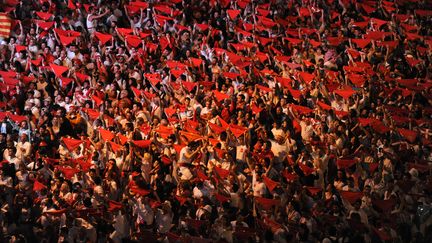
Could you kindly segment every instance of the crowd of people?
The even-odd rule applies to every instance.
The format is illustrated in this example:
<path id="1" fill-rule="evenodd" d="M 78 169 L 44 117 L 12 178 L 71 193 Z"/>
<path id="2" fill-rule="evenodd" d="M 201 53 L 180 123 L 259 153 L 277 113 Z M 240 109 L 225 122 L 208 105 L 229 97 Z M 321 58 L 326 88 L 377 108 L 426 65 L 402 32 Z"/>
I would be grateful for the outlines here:
<path id="1" fill-rule="evenodd" d="M 128 1 L 124 0 L 0 0 L 0 19 L 9 21 L 11 30 L 0 38 L 0 207 L 0 242 L 324 242 L 432 242 L 432 177 L 431 173 L 432 101 L 432 2 L 427 0 L 209 0 Z"/>

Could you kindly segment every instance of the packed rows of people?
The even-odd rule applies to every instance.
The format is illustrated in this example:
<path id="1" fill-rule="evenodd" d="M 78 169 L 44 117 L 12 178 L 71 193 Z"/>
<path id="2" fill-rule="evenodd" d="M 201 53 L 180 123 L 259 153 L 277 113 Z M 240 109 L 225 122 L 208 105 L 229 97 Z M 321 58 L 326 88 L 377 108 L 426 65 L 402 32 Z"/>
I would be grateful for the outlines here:
<path id="1" fill-rule="evenodd" d="M 84 0 L 0 0 L 0 9 L 11 23 L 11 33 L 0 40 L 0 167 L 0 242 L 233 242 L 241 240 L 255 242 L 432 242 L 432 209 L 431 142 L 432 88 L 432 2 L 407 0 L 372 1 L 336 0 L 170 0 L 166 1 Z"/>

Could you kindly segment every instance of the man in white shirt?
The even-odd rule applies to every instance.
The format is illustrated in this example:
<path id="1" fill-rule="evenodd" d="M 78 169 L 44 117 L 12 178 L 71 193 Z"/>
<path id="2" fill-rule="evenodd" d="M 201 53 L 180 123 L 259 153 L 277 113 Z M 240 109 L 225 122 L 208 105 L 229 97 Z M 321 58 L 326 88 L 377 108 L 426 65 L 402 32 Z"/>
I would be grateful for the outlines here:
<path id="1" fill-rule="evenodd" d="M 194 151 L 193 152 L 189 146 L 189 145 L 181 149 L 179 156 L 179 160 L 177 164 L 176 163 L 176 168 L 178 168 L 180 173 L 180 179 L 185 180 L 190 180 L 193 176 L 189 168 L 188 168 L 191 163 L 192 163 L 194 156 L 201 150 L 198 148 Z"/>
<path id="2" fill-rule="evenodd" d="M 31 145 L 29 141 L 28 142 L 28 137 L 26 133 L 23 133 L 20 138 L 20 140 L 17 144 L 16 147 L 16 151 L 15 156 L 22 161 L 26 161 L 24 160 L 29 157 L 31 153 Z"/>
<path id="3" fill-rule="evenodd" d="M 8 147 L 7 152 L 3 158 L 9 162 L 9 164 L 13 164 L 15 168 L 15 170 L 18 170 L 22 161 L 16 157 L 16 151 L 15 153 L 14 148 L 9 148 Z"/>

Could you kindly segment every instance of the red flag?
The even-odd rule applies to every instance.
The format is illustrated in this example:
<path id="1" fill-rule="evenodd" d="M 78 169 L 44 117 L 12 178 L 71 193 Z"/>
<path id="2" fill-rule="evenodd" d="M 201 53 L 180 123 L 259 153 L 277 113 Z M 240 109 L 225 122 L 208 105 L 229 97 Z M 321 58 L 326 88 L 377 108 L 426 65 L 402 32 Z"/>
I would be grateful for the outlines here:
<path id="1" fill-rule="evenodd" d="M 111 148 L 115 154 L 116 153 L 117 153 L 120 148 L 121 150 L 121 145 L 117 144 L 113 142 L 109 141 L 110 146 L 111 144 Z"/>
<path id="2" fill-rule="evenodd" d="M 208 180 L 209 178 L 202 170 L 198 169 L 196 170 L 197 176 L 201 181 L 203 181 Z"/>
<path id="3" fill-rule="evenodd" d="M 125 37 L 126 43 L 127 44 L 130 46 L 137 48 L 142 42 L 142 41 L 139 37 L 132 35 L 128 35 Z"/>
<path id="4" fill-rule="evenodd" d="M 354 165 L 355 163 L 356 165 L 356 160 L 354 159 L 337 159 L 337 163 L 336 161 L 337 166 L 339 169 L 343 169 L 348 168 Z"/>
<path id="5" fill-rule="evenodd" d="M 225 202 L 229 201 L 230 198 L 218 193 L 214 193 L 216 194 L 214 195 L 216 199 L 217 200 L 221 203 L 225 203 Z"/>
<path id="6" fill-rule="evenodd" d="M 252 113 L 254 114 L 258 114 L 264 109 L 262 108 L 261 108 L 255 105 L 257 104 L 253 103 L 251 106 Z"/>
<path id="7" fill-rule="evenodd" d="M 104 34 L 99 32 L 95 32 L 95 36 L 101 41 L 102 45 L 105 45 L 108 41 L 112 40 L 112 35 L 108 34 Z"/>
<path id="8" fill-rule="evenodd" d="M 348 99 L 350 97 L 357 92 L 351 89 L 339 89 L 341 90 L 337 90 L 333 91 L 334 93 L 339 95 L 343 97 L 344 99 Z"/>
<path id="9" fill-rule="evenodd" d="M 61 77 L 63 73 L 64 73 L 69 70 L 68 69 L 67 67 L 66 67 L 53 64 L 48 65 L 51 67 L 53 72 L 54 72 L 57 77 Z"/>
<path id="10" fill-rule="evenodd" d="M 363 193 L 361 192 L 356 192 L 344 191 L 340 191 L 340 193 L 341 197 L 348 201 L 348 202 L 352 204 L 359 200 L 363 197 Z"/>
<path id="11" fill-rule="evenodd" d="M 76 161 L 80 166 L 81 170 L 85 172 L 88 172 L 90 168 L 91 168 L 93 164 L 91 162 L 91 156 L 89 156 L 88 159 L 82 158 L 76 159 Z"/>
<path id="12" fill-rule="evenodd" d="M 130 187 L 130 191 L 133 193 L 143 196 L 148 196 L 146 195 L 150 194 L 150 191 L 143 189 L 140 188 L 136 186 L 135 186 L 131 188 Z"/>
<path id="13" fill-rule="evenodd" d="M 241 13 L 239 12 L 241 11 L 237 10 L 230 9 L 226 11 L 228 15 L 231 19 L 232 20 L 233 20 Z"/>
<path id="14" fill-rule="evenodd" d="M 63 139 L 62 137 L 62 140 L 66 147 L 69 151 L 72 151 L 79 147 L 84 141 L 81 140 L 68 138 L 64 137 Z"/>
<path id="15" fill-rule="evenodd" d="M 111 131 L 101 128 L 99 128 L 99 131 L 101 136 L 103 140 L 107 141 L 111 141 L 115 136 Z"/>
<path id="16" fill-rule="evenodd" d="M 299 113 L 304 114 L 308 114 L 313 112 L 313 110 L 309 108 L 304 106 L 291 104 L 290 106 L 291 106 L 293 110 L 297 111 Z"/>
<path id="17" fill-rule="evenodd" d="M 102 99 L 95 95 L 91 95 L 93 96 L 91 97 L 94 101 L 97 107 L 100 107 L 98 106 L 102 105 L 103 101 Z"/>
<path id="18" fill-rule="evenodd" d="M 262 90 L 266 92 L 272 92 L 272 89 L 268 87 L 261 85 L 257 85 L 259 84 L 256 85 L 257 89 Z"/>
<path id="19" fill-rule="evenodd" d="M 162 163 L 164 163 L 165 165 L 169 165 L 173 162 L 172 161 L 170 158 L 166 156 L 162 156 L 161 159 Z"/>
<path id="20" fill-rule="evenodd" d="M 108 203 L 108 209 L 106 209 L 110 212 L 116 211 L 122 209 L 123 207 L 122 203 L 111 200 L 109 200 Z"/>
<path id="21" fill-rule="evenodd" d="M 229 126 L 230 131 L 233 133 L 236 138 L 238 138 L 244 134 L 247 130 L 247 128 L 237 125 L 231 124 Z"/>
<path id="22" fill-rule="evenodd" d="M 322 189 L 318 187 L 306 187 L 307 189 L 311 194 L 313 196 L 317 195 L 321 190 L 322 192 Z"/>
<path id="23" fill-rule="evenodd" d="M 391 199 L 385 200 L 373 199 L 375 200 L 372 200 L 373 205 L 378 208 L 385 213 L 387 213 L 391 211 L 396 203 L 395 200 Z"/>
<path id="24" fill-rule="evenodd" d="M 300 99 L 302 95 L 302 92 L 300 90 L 296 90 L 291 88 L 288 88 L 289 91 L 292 97 L 296 99 Z"/>
<path id="25" fill-rule="evenodd" d="M 308 166 L 303 164 L 299 164 L 299 168 L 303 171 L 303 173 L 307 176 L 311 174 L 316 170 Z"/>
<path id="26" fill-rule="evenodd" d="M 73 0 L 68 0 L 68 8 L 72 10 L 75 10 L 76 8 L 76 6 L 73 2 Z"/>
<path id="27" fill-rule="evenodd" d="M 302 17 L 307 17 L 311 15 L 311 14 L 308 8 L 304 7 L 301 7 L 299 10 L 299 15 Z"/>
<path id="28" fill-rule="evenodd" d="M 289 172 L 285 170 L 283 173 L 283 175 L 287 180 L 288 181 L 293 181 L 297 179 L 298 177 L 298 175 L 294 173 L 289 173 Z"/>
<path id="29" fill-rule="evenodd" d="M 224 100 L 224 99 L 228 99 L 229 97 L 229 95 L 222 93 L 216 90 L 214 90 L 213 93 L 217 101 L 220 102 Z"/>
<path id="30" fill-rule="evenodd" d="M 117 31 L 123 36 L 125 36 L 134 32 L 133 31 L 131 28 L 117 28 Z"/>
<path id="31" fill-rule="evenodd" d="M 78 171 L 76 168 L 67 167 L 63 166 L 56 166 L 56 168 L 58 168 L 62 173 L 65 177 L 65 178 L 70 180 Z"/>
<path id="32" fill-rule="evenodd" d="M 383 122 L 376 120 L 375 122 L 371 123 L 371 125 L 375 131 L 376 131 L 381 134 L 382 134 L 386 133 L 390 131 L 390 128 L 386 127 L 388 126 L 385 126 Z"/>
<path id="33" fill-rule="evenodd" d="M 369 39 L 351 39 L 351 42 L 356 44 L 359 48 L 364 48 L 368 45 L 370 44 L 371 40 Z"/>
<path id="34" fill-rule="evenodd" d="M 369 14 L 370 14 L 376 10 L 377 8 L 372 7 L 366 4 L 361 4 L 361 6 L 366 13 Z"/>
<path id="35" fill-rule="evenodd" d="M 266 176 L 263 176 L 263 180 L 265 184 L 271 193 L 277 186 L 279 186 L 279 183 L 275 181 L 272 180 Z"/>
<path id="36" fill-rule="evenodd" d="M 360 125 L 365 126 L 367 126 L 371 124 L 377 120 L 373 118 L 358 118 L 358 123 L 359 121 Z"/>
<path id="37" fill-rule="evenodd" d="M 300 76 L 302 80 L 307 83 L 311 83 L 312 81 L 315 77 L 315 76 L 316 75 L 305 72 L 299 72 L 299 78 Z"/>
<path id="38" fill-rule="evenodd" d="M 21 123 L 21 122 L 26 120 L 28 118 L 25 116 L 17 115 L 10 113 L 8 113 L 9 118 L 17 123 Z"/>
<path id="39" fill-rule="evenodd" d="M 134 2 L 130 2 L 130 5 L 135 6 L 136 6 L 143 9 L 147 9 L 149 5 L 147 4 L 149 3 L 145 2 L 136 1 Z"/>
<path id="40" fill-rule="evenodd" d="M 189 92 L 193 92 L 192 91 L 196 86 L 197 84 L 193 82 L 189 82 L 183 81 L 182 84 L 184 88 L 185 86 L 186 90 L 188 90 Z"/>
<path id="41" fill-rule="evenodd" d="M 95 120 L 96 119 L 100 116 L 100 112 L 98 110 L 92 109 L 85 109 L 84 111 L 86 112 L 91 120 Z"/>
<path id="42" fill-rule="evenodd" d="M 210 123 L 207 123 L 212 131 L 216 133 L 216 134 L 220 134 L 225 131 L 225 129 L 215 124 L 208 122 Z"/>
<path id="43" fill-rule="evenodd" d="M 331 110 L 332 109 L 330 105 L 327 105 L 327 104 L 320 101 L 317 102 L 317 103 L 322 109 L 327 110 Z"/>
<path id="44" fill-rule="evenodd" d="M 187 71 L 183 69 L 171 69 L 170 72 L 175 78 L 178 78 L 179 77 Z"/>
<path id="45" fill-rule="evenodd" d="M 256 202 L 261 205 L 262 205 L 264 209 L 269 209 L 274 206 L 276 206 L 280 204 L 280 202 L 279 200 L 271 199 L 260 197 L 255 197 Z"/>
<path id="46" fill-rule="evenodd" d="M 138 147 L 142 148 L 146 148 L 149 147 L 152 142 L 151 140 L 132 140 L 132 143 Z"/>
<path id="47" fill-rule="evenodd" d="M 220 122 L 222 127 L 225 129 L 229 128 L 229 124 L 219 116 L 217 117 L 219 121 Z"/>
<path id="48" fill-rule="evenodd" d="M 7 77 L 3 77 L 3 81 L 6 85 L 11 86 L 13 86 L 18 85 L 19 81 L 18 79 Z"/>
<path id="49" fill-rule="evenodd" d="M 42 61 L 42 58 L 39 58 L 37 59 L 29 61 L 34 65 L 37 66 L 40 66 Z"/>
<path id="50" fill-rule="evenodd" d="M 76 77 L 82 82 L 89 78 L 91 77 L 89 76 L 88 75 L 77 72 L 75 72 Z"/>
<path id="51" fill-rule="evenodd" d="M 25 51 L 27 47 L 22 45 L 15 45 L 15 48 L 17 52 Z"/>
<path id="52" fill-rule="evenodd" d="M 209 27 L 209 25 L 205 24 L 196 24 L 196 26 L 199 30 L 204 31 L 206 31 Z"/>
<path id="53" fill-rule="evenodd" d="M 372 173 L 378 168 L 379 164 L 380 163 L 370 163 L 369 166 L 369 172 Z"/>
<path id="54" fill-rule="evenodd" d="M 180 135 L 186 138 L 188 142 L 190 142 L 198 140 L 203 138 L 202 136 L 194 133 L 182 131 L 180 131 Z"/>
<path id="55" fill-rule="evenodd" d="M 178 201 L 179 201 L 180 205 L 184 205 L 187 201 L 187 198 L 182 196 L 176 196 L 178 195 L 175 196 Z"/>
<path id="56" fill-rule="evenodd" d="M 65 77 L 61 77 L 60 79 L 61 81 L 61 85 L 62 87 L 66 87 L 71 83 L 75 80 L 74 79 Z"/>
<path id="57" fill-rule="evenodd" d="M 41 12 L 36 12 L 36 15 L 42 19 L 46 21 L 48 21 L 52 16 L 53 18 L 53 14 L 49 13 Z"/>
<path id="58" fill-rule="evenodd" d="M 399 129 L 397 129 L 400 134 L 407 139 L 410 143 L 414 143 L 416 139 L 418 134 L 416 133 L 418 132 L 407 129 L 397 128 Z"/>
<path id="59" fill-rule="evenodd" d="M 36 180 L 35 179 L 33 187 L 33 191 L 39 191 L 43 189 L 44 189 L 48 188 L 43 184 Z"/>
<path id="60" fill-rule="evenodd" d="M 56 22 L 50 21 L 52 22 L 38 21 L 36 22 L 38 26 L 42 29 L 46 31 L 50 29 L 54 24 Z"/>
<path id="61" fill-rule="evenodd" d="M 197 67 L 201 66 L 203 62 L 203 61 L 202 59 L 190 57 L 189 59 L 192 64 L 192 66 Z"/>
<path id="62" fill-rule="evenodd" d="M 230 170 L 226 170 L 218 167 L 214 167 L 215 174 L 216 172 L 222 179 L 226 179 L 228 176 L 230 172 L 228 171 Z"/>

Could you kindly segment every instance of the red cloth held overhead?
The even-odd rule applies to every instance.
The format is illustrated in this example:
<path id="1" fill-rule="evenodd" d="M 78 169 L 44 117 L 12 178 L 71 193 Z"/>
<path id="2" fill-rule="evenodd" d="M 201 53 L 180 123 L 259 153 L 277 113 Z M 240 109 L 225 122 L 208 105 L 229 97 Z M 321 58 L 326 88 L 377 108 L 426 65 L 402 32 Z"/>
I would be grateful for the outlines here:
<path id="1" fill-rule="evenodd" d="M 107 208 L 109 212 L 111 212 L 119 210 L 123 208 L 123 204 L 122 203 L 111 200 L 109 200 L 108 203 L 108 208 Z"/>
<path id="2" fill-rule="evenodd" d="M 349 99 L 352 95 L 356 93 L 357 92 L 351 89 L 344 89 L 342 90 L 335 90 L 334 93 L 339 95 L 345 99 Z"/>
<path id="3" fill-rule="evenodd" d="M 397 129 L 400 134 L 407 139 L 410 143 L 414 143 L 417 137 L 418 133 L 415 131 L 414 131 L 407 129 L 399 128 Z"/>
<path id="4" fill-rule="evenodd" d="M 149 147 L 152 142 L 151 140 L 132 140 L 132 143 L 136 146 L 141 148 L 145 148 Z"/>
<path id="5" fill-rule="evenodd" d="M 46 189 L 47 187 L 45 185 L 40 182 L 36 180 L 35 179 L 33 186 L 33 191 L 39 191 L 43 189 Z"/>
<path id="6" fill-rule="evenodd" d="M 79 147 L 84 141 L 76 139 L 69 138 L 63 137 L 62 140 L 64 144 L 69 151 L 72 151 Z"/>
<path id="7" fill-rule="evenodd" d="M 53 18 L 53 14 L 49 13 L 41 12 L 36 12 L 36 15 L 40 18 L 46 21 L 48 21 L 52 16 Z"/>
<path id="8" fill-rule="evenodd" d="M 63 35 L 58 35 L 61 43 L 63 46 L 67 46 L 71 44 L 77 37 L 72 36 L 72 37 L 67 36 Z"/>
<path id="9" fill-rule="evenodd" d="M 279 200 L 271 199 L 260 197 L 255 197 L 255 199 L 256 203 L 260 204 L 264 209 L 269 209 L 274 206 L 276 206 L 281 203 L 280 202 Z"/>
<path id="10" fill-rule="evenodd" d="M 120 150 L 122 146 L 113 142 L 109 141 L 110 146 L 114 153 L 116 153 Z"/>
<path id="11" fill-rule="evenodd" d="M 266 176 L 263 176 L 263 180 L 265 184 L 271 193 L 277 186 L 279 186 L 279 183 L 275 181 L 272 180 Z"/>
<path id="12" fill-rule="evenodd" d="M 237 10 L 230 9 L 226 11 L 229 17 L 233 20 L 241 13 L 239 12 L 241 11 Z"/>
<path id="13" fill-rule="evenodd" d="M 57 77 L 61 77 L 63 73 L 64 73 L 69 70 L 67 67 L 57 65 L 53 64 L 50 64 L 50 66 L 52 70 Z"/>
<path id="14" fill-rule="evenodd" d="M 318 193 L 322 191 L 322 189 L 318 187 L 306 187 L 306 188 L 312 195 L 313 196 L 317 195 Z"/>
<path id="15" fill-rule="evenodd" d="M 346 200 L 350 203 L 353 204 L 358 200 L 359 200 L 363 197 L 363 193 L 361 192 L 342 191 L 341 192 L 340 190 L 340 194 L 342 198 Z"/>
<path id="16" fill-rule="evenodd" d="M 228 171 L 230 170 L 226 170 L 219 167 L 215 167 L 213 168 L 215 172 L 216 174 L 217 172 L 217 175 L 223 179 L 226 179 L 228 176 L 230 172 Z"/>
<path id="17" fill-rule="evenodd" d="M 114 135 L 111 131 L 101 128 L 99 128 L 99 131 L 101 136 L 104 141 L 110 141 L 115 137 L 115 133 Z"/>
<path id="18" fill-rule="evenodd" d="M 354 165 L 355 163 L 356 165 L 356 160 L 354 159 L 337 159 L 337 162 L 336 163 L 338 168 L 341 169 L 345 169 L 350 167 Z"/>
<path id="19" fill-rule="evenodd" d="M 229 99 L 230 98 L 229 95 L 219 92 L 221 91 L 214 90 L 213 93 L 217 101 L 220 102 L 226 99 Z"/>
<path id="20" fill-rule="evenodd" d="M 109 34 L 104 34 L 99 32 L 95 32 L 95 36 L 99 39 L 100 42 L 101 40 L 102 45 L 105 45 L 108 41 L 112 40 L 113 36 Z"/>

